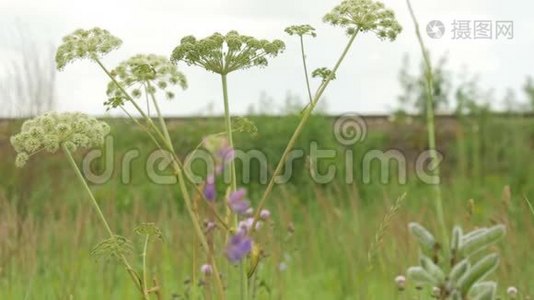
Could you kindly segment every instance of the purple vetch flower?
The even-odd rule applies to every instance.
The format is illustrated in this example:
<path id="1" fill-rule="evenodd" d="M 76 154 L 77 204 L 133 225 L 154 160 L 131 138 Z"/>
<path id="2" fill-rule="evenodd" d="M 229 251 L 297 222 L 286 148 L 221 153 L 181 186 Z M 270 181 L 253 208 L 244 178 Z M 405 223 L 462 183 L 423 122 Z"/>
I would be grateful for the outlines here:
<path id="1" fill-rule="evenodd" d="M 215 180 L 215 176 L 212 174 L 211 174 L 207 176 L 207 177 L 203 192 L 206 199 L 206 200 L 210 201 L 214 201 L 216 197 L 216 191 Z"/>
<path id="2" fill-rule="evenodd" d="M 203 264 L 201 267 L 201 273 L 205 275 L 206 276 L 208 276 L 212 274 L 213 273 L 213 269 L 211 265 L 209 264 Z"/>
<path id="3" fill-rule="evenodd" d="M 229 240 L 226 246 L 225 253 L 227 257 L 232 263 L 236 263 L 240 261 L 244 257 L 252 250 L 252 240 L 247 236 L 245 231 L 240 230 L 233 236 Z"/>
<path id="4" fill-rule="evenodd" d="M 231 209 L 236 213 L 241 215 L 245 215 L 250 206 L 250 205 L 249 201 L 245 198 L 246 192 L 245 188 L 241 188 L 231 193 L 228 198 L 227 202 Z"/>

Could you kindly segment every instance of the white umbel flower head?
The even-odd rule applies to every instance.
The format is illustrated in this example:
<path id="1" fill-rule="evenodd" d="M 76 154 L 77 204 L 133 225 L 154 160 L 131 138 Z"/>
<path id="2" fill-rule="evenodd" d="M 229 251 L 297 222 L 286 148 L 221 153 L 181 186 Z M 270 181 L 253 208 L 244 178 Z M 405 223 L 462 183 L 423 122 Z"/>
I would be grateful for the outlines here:
<path id="1" fill-rule="evenodd" d="M 332 25 L 346 28 L 347 34 L 352 35 L 358 32 L 373 32 L 381 39 L 388 39 L 391 41 L 395 40 L 397 36 L 402 30 L 402 26 L 398 23 L 392 10 L 385 8 L 384 4 L 380 2 L 369 0 L 344 0 L 323 18 L 324 22 L 328 23 Z"/>
<path id="2" fill-rule="evenodd" d="M 88 30 L 79 29 L 68 35 L 63 38 L 63 43 L 58 47 L 55 58 L 57 69 L 61 70 L 69 63 L 79 59 L 89 59 L 94 60 L 101 57 L 115 49 L 119 48 L 122 43 L 120 39 L 110 34 L 107 30 L 96 27 Z"/>
<path id="3" fill-rule="evenodd" d="M 15 163 L 17 167 L 23 167 L 30 156 L 42 151 L 53 153 L 59 150 L 60 146 L 64 145 L 69 151 L 74 151 L 78 149 L 86 149 L 103 144 L 105 136 L 109 133 L 110 129 L 106 123 L 81 113 L 47 113 L 26 121 L 21 128 L 21 132 L 11 137 L 11 143 L 17 153 L 17 157 Z"/>

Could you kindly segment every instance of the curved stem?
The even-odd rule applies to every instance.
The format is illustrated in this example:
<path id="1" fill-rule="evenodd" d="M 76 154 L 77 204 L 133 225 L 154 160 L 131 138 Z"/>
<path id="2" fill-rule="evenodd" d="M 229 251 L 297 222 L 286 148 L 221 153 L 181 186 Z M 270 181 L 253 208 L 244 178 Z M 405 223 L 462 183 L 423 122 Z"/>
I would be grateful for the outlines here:
<path id="1" fill-rule="evenodd" d="M 425 68 L 426 116 L 428 142 L 428 146 L 430 151 L 431 165 L 431 173 L 440 180 L 440 172 L 439 161 L 437 156 L 435 126 L 434 113 L 433 82 L 433 76 L 431 62 L 420 32 L 419 25 L 409 0 L 407 0 L 407 4 L 412 20 L 414 24 L 417 38 L 422 54 L 424 60 Z M 439 182 L 434 185 L 436 211 L 439 225 L 441 230 L 443 244 L 448 248 L 448 233 L 444 217 L 443 203 L 441 189 Z"/>
<path id="2" fill-rule="evenodd" d="M 309 75 L 307 67 L 305 51 L 304 46 L 304 40 L 302 34 L 300 37 L 301 52 L 303 64 L 304 72 L 307 88 L 308 95 L 309 99 L 309 103 L 312 104 L 313 100 L 309 79 Z"/>
<path id="3" fill-rule="evenodd" d="M 65 145 L 62 145 L 63 150 L 68 159 L 69 162 L 77 177 L 80 181 L 91 200 L 93 207 L 104 226 L 111 239 L 115 240 L 116 236 L 112 231 L 109 225 L 92 192 L 73 158 L 71 153 Z M 120 252 L 120 258 L 122 263 L 127 270 L 134 283 L 144 296 L 144 292 L 142 287 L 139 281 L 139 277 L 130 265 L 124 255 Z"/>
<path id="4" fill-rule="evenodd" d="M 285 164 L 289 154 L 293 148 L 305 125 L 325 90 L 334 77 L 336 73 L 351 47 L 359 31 L 356 31 L 350 38 L 340 57 L 336 63 L 330 75 L 325 79 L 316 92 L 312 102 L 304 112 L 302 118 L 289 141 L 275 170 L 271 177 L 267 187 L 264 192 L 254 215 L 254 221 L 252 227 L 252 231 L 255 231 L 256 223 L 258 222 L 260 213 L 275 184 L 276 178 L 281 172 Z"/>

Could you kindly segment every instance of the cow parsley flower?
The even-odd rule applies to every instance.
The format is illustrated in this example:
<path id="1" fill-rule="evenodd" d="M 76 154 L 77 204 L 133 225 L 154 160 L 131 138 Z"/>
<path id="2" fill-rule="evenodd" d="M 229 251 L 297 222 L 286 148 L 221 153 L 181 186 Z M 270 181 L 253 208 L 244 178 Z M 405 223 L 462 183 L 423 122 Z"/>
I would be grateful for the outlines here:
<path id="1" fill-rule="evenodd" d="M 386 9 L 383 3 L 370 0 L 343 0 L 340 5 L 336 6 L 333 10 L 324 16 L 323 21 L 332 25 L 346 28 L 347 34 L 352 35 L 359 31 L 366 32 L 373 32 L 381 39 L 388 39 L 391 41 L 395 40 L 397 36 L 402 30 L 402 28 L 395 18 L 394 12 L 390 9 Z"/>
<path id="2" fill-rule="evenodd" d="M 297 35 L 301 37 L 305 35 L 309 35 L 316 38 L 317 34 L 315 32 L 315 28 L 309 25 L 305 24 L 306 25 L 296 25 L 290 26 L 285 29 L 286 30 L 284 31 L 290 35 Z"/>
<path id="3" fill-rule="evenodd" d="M 194 65 L 199 66 L 209 71 L 219 74 L 224 75 L 237 70 L 250 68 L 256 66 L 266 66 L 268 63 L 267 57 L 275 57 L 285 49 L 285 44 L 280 40 L 269 41 L 264 39 L 260 40 L 253 37 L 239 34 L 237 31 L 231 31 L 224 35 L 216 33 L 204 39 L 198 40 L 193 36 L 184 37 L 172 53 L 171 60 L 176 63 L 182 61 L 190 65 Z"/>
<path id="4" fill-rule="evenodd" d="M 17 167 L 23 167 L 29 158 L 31 156 L 41 151 L 55 153 L 63 144 L 70 152 L 82 148 L 86 149 L 103 144 L 104 138 L 109 132 L 110 128 L 105 122 L 99 121 L 94 118 L 81 113 L 47 113 L 24 122 L 21 128 L 21 132 L 11 137 L 11 143 L 18 155 L 15 163 Z"/>
<path id="5" fill-rule="evenodd" d="M 110 34 L 107 30 L 96 27 L 88 30 L 79 29 L 68 35 L 63 38 L 63 43 L 58 47 L 55 58 L 57 69 L 61 70 L 69 63 L 78 59 L 85 59 L 96 60 L 115 49 L 119 48 L 123 42 L 120 39 Z"/>
<path id="6" fill-rule="evenodd" d="M 176 66 L 169 61 L 166 57 L 153 54 L 138 54 L 120 63 L 116 68 L 111 71 L 111 74 L 120 86 L 129 90 L 133 98 L 139 98 L 145 93 L 154 94 L 159 90 L 164 93 L 168 99 L 173 99 L 175 95 L 172 88 L 178 86 L 183 89 L 187 89 L 187 81 L 185 75 L 178 70 Z M 123 104 L 128 99 L 114 81 L 110 81 L 106 92 L 109 99 L 104 105 L 113 108 Z"/>

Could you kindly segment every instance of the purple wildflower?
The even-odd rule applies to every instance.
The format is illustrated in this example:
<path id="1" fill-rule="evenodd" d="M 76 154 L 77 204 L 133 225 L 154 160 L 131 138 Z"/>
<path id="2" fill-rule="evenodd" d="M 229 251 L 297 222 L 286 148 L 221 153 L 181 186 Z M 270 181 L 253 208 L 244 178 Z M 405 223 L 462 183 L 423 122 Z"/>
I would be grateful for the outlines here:
<path id="1" fill-rule="evenodd" d="M 233 263 L 237 263 L 252 250 L 252 240 L 248 237 L 244 231 L 240 230 L 233 236 L 229 240 L 225 250 L 226 255 L 229 260 Z"/>
<path id="2" fill-rule="evenodd" d="M 236 213 L 241 215 L 245 215 L 250 206 L 250 204 L 246 198 L 245 200 L 246 190 L 243 188 L 241 188 L 236 191 L 231 193 L 228 198 L 228 204 L 232 210 Z"/>
<path id="3" fill-rule="evenodd" d="M 207 176 L 207 177 L 203 192 L 206 199 L 206 200 L 210 201 L 214 201 L 216 197 L 216 191 L 215 180 L 215 176 L 212 174 L 211 174 Z"/>

